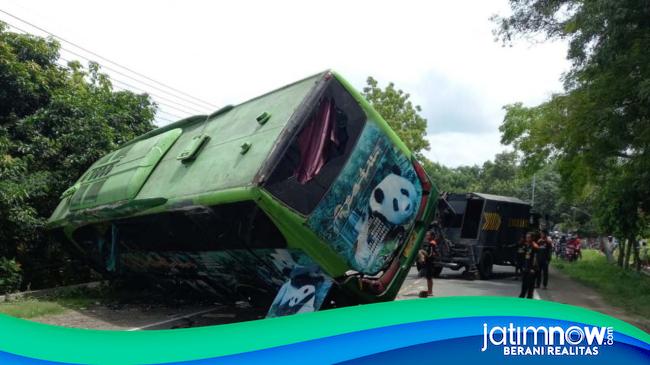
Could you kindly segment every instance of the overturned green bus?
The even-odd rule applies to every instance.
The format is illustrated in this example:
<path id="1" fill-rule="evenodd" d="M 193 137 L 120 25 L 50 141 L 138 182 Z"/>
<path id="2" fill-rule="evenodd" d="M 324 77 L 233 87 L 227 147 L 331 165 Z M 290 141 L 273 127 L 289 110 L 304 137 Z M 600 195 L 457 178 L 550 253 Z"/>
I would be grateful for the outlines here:
<path id="1" fill-rule="evenodd" d="M 267 317 L 312 311 L 337 306 L 393 300 L 404 281 L 437 203 L 437 192 L 418 162 L 378 113 L 339 75 L 328 70 L 235 106 L 227 106 L 209 115 L 194 116 L 144 134 L 96 161 L 66 193 L 47 224 L 64 235 L 77 255 L 88 259 L 95 269 L 105 274 L 147 281 L 158 287 L 192 291 L 217 298 L 223 302 L 247 300 L 268 308 Z"/>

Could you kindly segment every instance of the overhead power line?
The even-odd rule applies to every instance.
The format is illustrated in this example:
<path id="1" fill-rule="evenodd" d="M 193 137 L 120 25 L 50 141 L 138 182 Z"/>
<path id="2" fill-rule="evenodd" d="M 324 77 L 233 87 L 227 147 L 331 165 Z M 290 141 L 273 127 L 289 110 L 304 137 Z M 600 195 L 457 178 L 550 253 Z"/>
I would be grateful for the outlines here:
<path id="1" fill-rule="evenodd" d="M 194 109 L 197 107 L 202 108 L 206 108 L 206 106 L 200 105 L 187 99 L 181 98 L 162 89 L 155 86 L 142 81 L 136 79 L 113 68 L 100 64 L 103 68 L 111 71 L 130 79 L 142 84 L 153 89 L 164 93 L 177 98 L 186 102 L 195 105 L 193 106 L 176 102 L 177 104 L 182 105 L 189 109 L 191 109 L 198 113 L 204 113 L 204 110 Z M 87 60 L 92 62 L 93 60 L 80 54 L 65 48 L 61 47 L 61 49 L 71 54 L 76 56 Z M 149 92 L 147 93 L 154 95 L 153 93 Z M 114 76 L 112 79 L 116 79 Z"/>
<path id="2" fill-rule="evenodd" d="M 166 124 L 170 124 L 174 122 L 173 120 L 172 122 L 172 120 L 161 117 L 158 114 L 155 118 L 155 120 L 157 120 L 165 122 Z"/>
<path id="3" fill-rule="evenodd" d="M 152 97 L 155 103 L 165 107 L 164 109 L 158 108 L 156 111 L 157 114 L 162 113 L 176 120 L 185 119 L 187 115 L 200 114 L 205 114 L 205 112 L 193 108 L 184 104 L 182 104 L 148 91 L 143 88 L 132 85 L 112 76 L 111 81 L 115 90 L 120 91 L 125 91 L 146 93 Z M 6 23 L 16 31 L 23 33 L 21 34 L 31 35 L 31 33 L 10 23 Z M 185 116 L 180 116 L 165 110 L 167 107 L 186 114 Z M 191 109 L 192 111 L 184 110 L 169 104 L 168 103 L 174 103 L 174 104 Z M 172 120 L 158 116 L 155 118 L 170 123 L 174 121 Z M 64 57 L 59 57 L 59 60 L 68 63 L 72 62 Z M 67 64 L 59 64 L 62 66 L 67 67 Z M 160 101 L 160 99 L 169 102 L 167 103 Z M 118 85 L 123 85 L 123 87 L 119 87 Z M 132 79 L 139 82 L 141 81 L 134 79 Z M 81 57 L 86 58 L 80 55 L 78 55 Z"/>
<path id="4" fill-rule="evenodd" d="M 201 114 L 205 114 L 205 110 L 200 110 L 195 107 L 176 101 L 170 100 L 170 99 L 151 92 L 141 87 L 137 87 L 127 83 L 117 78 L 113 75 L 110 76 L 113 81 L 122 81 L 122 83 L 141 92 L 145 92 L 153 96 L 158 99 L 165 100 L 193 111 L 189 112 L 184 110 L 182 111 L 191 114 L 196 113 Z M 133 77 L 120 72 L 112 68 L 101 65 L 103 68 L 111 70 L 132 80 L 138 83 L 141 83 L 147 86 L 152 87 L 165 93 L 175 98 L 179 98 L 177 96 L 151 85 L 134 78 Z M 92 62 L 93 61 L 89 58 L 73 51 L 60 47 L 64 50 L 71 54 L 82 58 Z M 25 34 L 29 34 L 31 33 L 11 23 L 6 23 L 11 27 Z M 71 61 L 61 56 L 58 58 L 69 63 Z M 164 105 L 164 103 L 157 102 L 160 104 Z M 198 107 L 205 108 L 203 105 Z M 182 101 L 186 99 L 178 99 Z M 199 104 L 193 103 L 195 105 Z"/>
<path id="5" fill-rule="evenodd" d="M 123 81 L 112 76 L 110 82 L 115 85 L 116 84 L 122 85 L 127 88 L 122 88 L 122 90 L 131 91 L 135 91 L 143 93 L 147 93 L 155 99 L 159 99 L 168 102 L 166 103 L 162 102 L 155 100 L 158 104 L 164 105 L 181 112 L 189 114 L 205 114 L 205 111 L 199 110 L 186 105 L 150 92 L 142 88 Z M 58 57 L 63 61 L 70 63 L 71 61 L 63 57 Z M 173 104 L 179 107 L 173 106 L 167 103 L 172 103 Z M 180 107 L 185 109 L 177 108 Z"/>
<path id="6" fill-rule="evenodd" d="M 171 113 L 164 109 L 158 108 L 156 111 L 156 115 L 155 119 L 160 120 L 167 123 L 172 123 L 176 120 L 185 119 L 187 115 L 184 117 Z M 113 89 L 120 91 L 126 91 L 133 92 L 132 88 L 133 89 L 137 89 L 152 96 L 153 98 L 153 94 L 148 93 L 148 92 L 128 84 L 123 84 L 130 88 L 129 89 L 113 85 Z M 31 33 L 12 24 L 6 23 L 11 27 L 22 34 L 31 35 Z M 163 103 L 155 99 L 156 104 L 162 105 L 168 108 L 176 109 L 169 104 Z M 69 63 L 70 61 L 63 57 L 59 57 L 59 60 Z M 193 113 L 182 110 L 180 110 L 184 113 L 191 115 Z M 164 114 L 173 119 L 165 118 L 159 114 Z M 110 82 L 114 84 L 116 80 L 112 77 Z M 59 64 L 62 66 L 67 67 L 67 64 Z M 121 83 L 120 80 L 116 82 Z M 161 98 L 158 95 L 157 98 Z"/>
<path id="7" fill-rule="evenodd" d="M 158 104 L 175 110 L 188 115 L 192 115 L 197 113 L 178 108 L 168 103 L 175 103 L 173 101 L 156 96 L 155 94 L 151 94 L 144 90 L 119 80 L 111 78 L 111 83 L 113 84 L 113 88 L 119 91 L 134 91 L 149 94 L 154 100 Z M 183 119 L 183 117 L 173 114 L 166 112 L 170 115 L 178 119 Z M 60 58 L 61 60 L 67 62 L 71 62 L 64 58 Z M 163 102 L 156 99 L 168 100 L 168 102 Z M 205 114 L 202 112 L 197 112 L 200 114 Z M 122 87 L 118 86 L 122 84 Z M 164 110 L 158 110 L 159 112 Z"/>
<path id="8" fill-rule="evenodd" d="M 0 12 L 5 14 L 10 17 L 39 30 L 61 41 L 71 45 L 85 52 L 125 70 L 157 84 L 171 90 L 175 91 L 175 92 L 188 97 L 201 103 L 210 108 L 217 109 L 216 105 L 193 96 L 183 91 L 156 80 L 134 70 L 128 67 L 122 65 L 85 48 L 75 43 L 61 37 L 41 27 L 8 12 L 4 10 L 0 9 Z"/>
<path id="9" fill-rule="evenodd" d="M 126 82 L 117 79 L 111 78 L 111 82 L 119 84 L 131 89 L 139 90 L 139 92 L 146 93 L 150 95 L 155 99 L 159 99 L 167 102 L 168 103 L 161 102 L 157 100 L 158 103 L 168 106 L 173 109 L 184 113 L 191 114 L 205 114 L 205 111 L 199 111 L 194 109 L 190 109 L 186 106 L 184 106 L 172 100 L 150 93 L 145 90 L 132 85 Z M 178 106 L 173 106 L 166 103 L 177 105 Z"/>
<path id="10" fill-rule="evenodd" d="M 169 104 L 161 101 L 157 100 L 158 97 L 151 94 L 144 90 L 142 90 L 127 83 L 122 82 L 111 78 L 111 82 L 114 89 L 118 91 L 123 91 L 147 93 L 152 97 L 154 102 L 166 108 L 170 108 L 181 112 L 186 114 L 186 116 L 181 116 L 168 112 L 163 109 L 159 108 L 157 109 L 157 113 L 161 112 L 166 114 L 178 120 L 184 118 L 188 115 L 194 115 L 195 113 L 180 109 Z M 71 62 L 64 58 L 59 59 L 66 62 Z M 61 66 L 66 66 L 65 64 Z"/>
<path id="11" fill-rule="evenodd" d="M 163 114 L 168 117 L 172 119 L 173 121 L 177 121 L 185 118 L 169 112 L 161 109 L 159 109 L 158 112 L 158 114 Z"/>

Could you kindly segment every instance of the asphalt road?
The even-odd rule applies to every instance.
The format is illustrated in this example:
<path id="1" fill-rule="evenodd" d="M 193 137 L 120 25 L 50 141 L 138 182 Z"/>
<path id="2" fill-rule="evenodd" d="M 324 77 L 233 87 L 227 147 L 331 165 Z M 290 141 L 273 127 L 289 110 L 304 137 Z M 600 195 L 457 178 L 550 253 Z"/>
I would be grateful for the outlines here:
<path id="1" fill-rule="evenodd" d="M 119 308 L 97 305 L 89 308 L 69 310 L 64 313 L 56 315 L 34 318 L 35 321 L 69 327 L 123 330 L 146 330 L 183 328 L 223 324 L 264 318 L 265 310 L 252 308 L 245 303 L 239 303 L 234 307 L 227 307 L 216 304 L 210 305 L 195 305 L 179 307 L 126 305 Z M 536 289 L 534 299 L 540 299 L 575 305 L 605 313 L 633 324 L 647 331 L 650 330 L 650 319 L 633 316 L 621 309 L 606 303 L 597 292 L 571 279 L 551 266 L 548 290 Z M 514 278 L 514 267 L 494 266 L 494 277 L 489 280 L 469 280 L 461 275 L 460 271 L 444 269 L 440 278 L 434 279 L 433 297 L 458 296 L 498 296 L 517 297 L 522 283 Z M 417 276 L 416 268 L 412 268 L 398 295 L 397 300 L 405 300 L 418 299 L 418 293 L 426 288 L 426 280 Z"/>
<path id="2" fill-rule="evenodd" d="M 552 301 L 582 307 L 604 313 L 632 324 L 646 331 L 650 331 L 650 319 L 634 315 L 605 301 L 596 291 L 570 278 L 552 266 L 549 271 L 549 282 L 548 289 L 535 289 L 534 299 Z M 503 266 L 494 266 L 494 277 L 489 280 L 469 280 L 463 277 L 460 271 L 444 269 L 440 278 L 434 278 L 433 297 L 458 296 L 499 296 L 518 297 L 521 286 L 521 281 L 515 279 L 513 267 Z M 426 279 L 418 277 L 416 269 L 412 268 L 398 295 L 397 300 L 419 299 L 418 293 L 422 290 L 426 290 Z"/>
<path id="3" fill-rule="evenodd" d="M 508 266 L 494 266 L 494 276 L 489 280 L 469 280 L 462 275 L 462 270 L 456 271 L 447 268 L 443 269 L 440 278 L 435 278 L 433 289 L 434 297 L 458 296 L 503 296 L 514 297 L 518 296 L 521 288 L 521 281 L 517 280 L 514 274 L 514 267 Z M 413 266 L 398 295 L 398 300 L 405 300 L 418 298 L 418 295 L 421 290 L 426 290 L 426 279 L 423 277 L 418 277 L 417 272 Z M 535 294 L 535 299 L 540 299 L 540 295 L 536 289 Z"/>

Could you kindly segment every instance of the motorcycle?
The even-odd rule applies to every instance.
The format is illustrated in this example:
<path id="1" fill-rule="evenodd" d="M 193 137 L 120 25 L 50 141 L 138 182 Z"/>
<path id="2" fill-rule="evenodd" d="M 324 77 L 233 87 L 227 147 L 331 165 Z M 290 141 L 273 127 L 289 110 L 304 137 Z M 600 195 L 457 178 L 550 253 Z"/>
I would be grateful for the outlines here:
<path id="1" fill-rule="evenodd" d="M 570 262 L 577 261 L 578 259 L 581 255 L 579 244 L 575 242 L 569 242 L 566 246 L 564 259 Z"/>

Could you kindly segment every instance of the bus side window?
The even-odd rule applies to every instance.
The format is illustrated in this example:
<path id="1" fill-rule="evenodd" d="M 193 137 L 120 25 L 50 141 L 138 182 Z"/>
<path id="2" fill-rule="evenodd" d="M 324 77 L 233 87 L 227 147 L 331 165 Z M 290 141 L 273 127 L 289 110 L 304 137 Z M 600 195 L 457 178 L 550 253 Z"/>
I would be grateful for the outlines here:
<path id="1" fill-rule="evenodd" d="M 306 117 L 301 130 L 296 136 L 272 173 L 265 186 L 270 193 L 298 212 L 307 215 L 315 208 L 337 177 L 348 159 L 364 126 L 366 117 L 364 112 L 348 92 L 336 80 L 332 80 L 321 97 L 320 101 Z"/>

